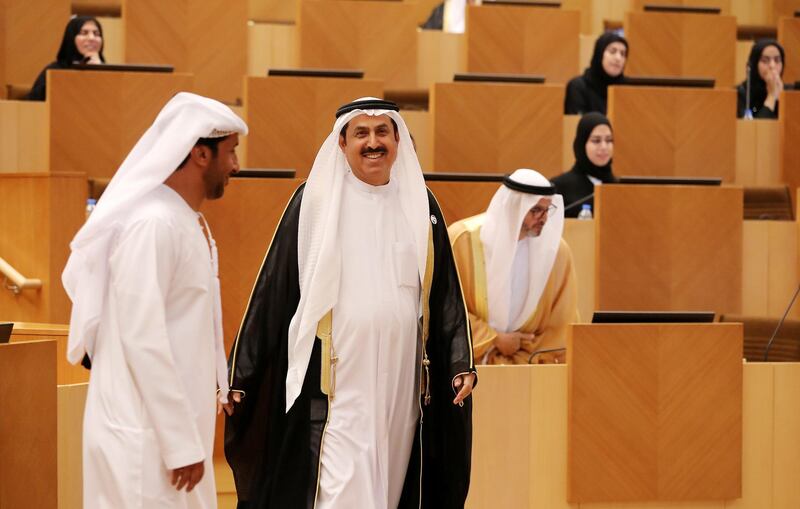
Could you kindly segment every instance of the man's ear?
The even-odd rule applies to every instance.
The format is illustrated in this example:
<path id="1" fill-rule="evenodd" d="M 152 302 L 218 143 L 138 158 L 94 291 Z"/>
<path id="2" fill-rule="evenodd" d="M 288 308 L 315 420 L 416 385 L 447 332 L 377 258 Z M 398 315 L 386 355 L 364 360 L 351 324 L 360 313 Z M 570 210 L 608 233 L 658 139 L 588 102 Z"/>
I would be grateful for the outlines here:
<path id="1" fill-rule="evenodd" d="M 209 162 L 212 157 L 211 148 L 203 145 L 196 145 L 192 148 L 191 155 L 194 162 L 199 166 L 204 167 L 208 166 Z"/>
<path id="2" fill-rule="evenodd" d="M 346 146 L 346 140 L 344 135 L 343 137 L 340 133 L 339 140 L 339 146 L 344 152 L 344 150 Z"/>

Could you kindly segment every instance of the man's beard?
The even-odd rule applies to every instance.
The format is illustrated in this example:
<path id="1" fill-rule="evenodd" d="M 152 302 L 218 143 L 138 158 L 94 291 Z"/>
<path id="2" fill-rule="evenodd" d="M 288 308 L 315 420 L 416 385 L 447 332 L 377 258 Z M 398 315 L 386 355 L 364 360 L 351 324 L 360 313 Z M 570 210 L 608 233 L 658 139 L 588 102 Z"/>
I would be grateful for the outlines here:
<path id="1" fill-rule="evenodd" d="M 206 199 L 213 200 L 221 198 L 223 196 L 225 187 L 225 177 L 218 172 L 218 163 L 214 158 L 203 176 L 203 183 L 204 181 Z M 220 174 L 219 178 L 216 177 Z"/>

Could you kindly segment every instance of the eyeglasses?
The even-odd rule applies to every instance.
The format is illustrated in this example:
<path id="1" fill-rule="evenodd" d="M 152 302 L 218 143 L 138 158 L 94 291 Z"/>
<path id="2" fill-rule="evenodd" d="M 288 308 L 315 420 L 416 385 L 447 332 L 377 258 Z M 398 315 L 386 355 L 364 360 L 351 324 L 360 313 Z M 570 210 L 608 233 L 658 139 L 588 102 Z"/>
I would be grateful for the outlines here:
<path id="1" fill-rule="evenodd" d="M 537 206 L 533 207 L 530 211 L 535 218 L 540 218 L 546 213 L 548 217 L 553 215 L 553 213 L 557 210 L 557 206 L 552 204 L 545 208 Z"/>

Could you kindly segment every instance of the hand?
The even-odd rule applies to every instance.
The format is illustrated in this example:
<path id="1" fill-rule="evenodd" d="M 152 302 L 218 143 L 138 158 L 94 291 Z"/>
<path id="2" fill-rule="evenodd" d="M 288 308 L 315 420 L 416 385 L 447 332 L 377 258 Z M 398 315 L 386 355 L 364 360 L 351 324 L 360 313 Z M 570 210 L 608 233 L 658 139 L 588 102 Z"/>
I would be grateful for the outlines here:
<path id="1" fill-rule="evenodd" d="M 221 414 L 223 409 L 228 416 L 233 415 L 234 411 L 234 403 L 241 403 L 241 392 L 237 391 L 229 391 L 229 399 L 228 403 L 222 403 L 217 400 L 217 415 Z M 233 400 L 233 403 L 230 401 Z"/>
<path id="2" fill-rule="evenodd" d="M 494 342 L 497 349 L 502 355 L 509 357 L 513 356 L 516 352 L 520 350 L 523 341 L 533 341 L 535 335 L 518 332 L 514 332 L 504 333 L 498 332 Z"/>
<path id="3" fill-rule="evenodd" d="M 777 70 L 773 70 L 767 74 L 766 82 L 768 95 L 773 98 L 778 99 L 778 98 L 784 87 L 781 77 Z"/>
<path id="4" fill-rule="evenodd" d="M 103 63 L 99 56 L 99 53 L 87 53 L 89 54 L 85 54 L 85 58 L 87 58 L 86 63 L 91 64 L 101 64 Z"/>
<path id="5" fill-rule="evenodd" d="M 200 462 L 172 470 L 171 484 L 179 491 L 186 487 L 186 491 L 189 492 L 200 482 L 204 474 L 204 464 L 202 460 Z"/>
<path id="6" fill-rule="evenodd" d="M 454 380 L 453 385 L 456 390 L 460 389 L 460 390 L 453 401 L 454 404 L 461 404 L 463 401 L 472 391 L 476 377 L 476 373 L 460 374 Z"/>

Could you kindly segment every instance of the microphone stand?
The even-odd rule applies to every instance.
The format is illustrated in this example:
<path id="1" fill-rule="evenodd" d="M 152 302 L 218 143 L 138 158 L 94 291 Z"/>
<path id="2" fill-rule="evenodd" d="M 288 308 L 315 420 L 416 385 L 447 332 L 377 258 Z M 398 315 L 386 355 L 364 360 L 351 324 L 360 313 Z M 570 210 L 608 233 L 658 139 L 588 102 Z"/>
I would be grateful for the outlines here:
<path id="1" fill-rule="evenodd" d="M 746 66 L 746 103 L 743 118 L 747 120 L 753 120 L 753 115 L 750 102 L 751 102 L 751 81 L 750 66 L 749 62 Z"/>
<path id="2" fill-rule="evenodd" d="M 773 343 L 780 328 L 784 322 L 791 308 L 797 297 L 800 292 L 800 287 L 799 285 L 793 296 L 781 319 L 780 320 L 767 344 L 765 351 L 764 358 L 764 362 L 768 362 L 768 356 Z"/>

